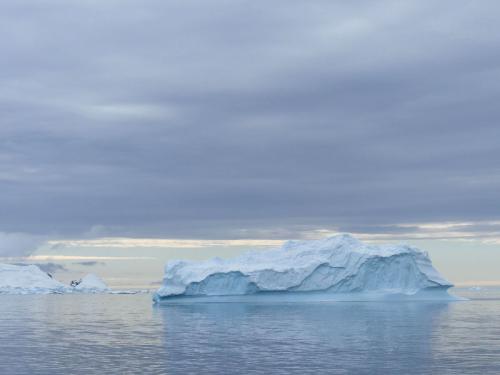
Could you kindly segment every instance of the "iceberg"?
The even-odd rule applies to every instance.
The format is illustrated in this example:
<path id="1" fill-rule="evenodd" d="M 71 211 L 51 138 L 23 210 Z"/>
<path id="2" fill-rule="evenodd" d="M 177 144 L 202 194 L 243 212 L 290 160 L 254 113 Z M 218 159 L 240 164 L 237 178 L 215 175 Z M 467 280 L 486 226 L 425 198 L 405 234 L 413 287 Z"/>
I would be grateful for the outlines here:
<path id="1" fill-rule="evenodd" d="M 89 274 L 84 277 L 81 280 L 74 288 L 75 291 L 85 292 L 92 293 L 100 293 L 109 291 L 108 287 L 101 278 L 93 274 Z"/>
<path id="2" fill-rule="evenodd" d="M 54 279 L 46 273 L 41 270 L 38 266 L 32 265 L 28 265 L 24 266 L 20 265 L 0 264 L 0 293 L 7 294 L 37 294 L 60 293 L 67 292 L 69 288 L 60 282 Z"/>
<path id="3" fill-rule="evenodd" d="M 75 293 L 114 293 L 98 276 L 91 274 L 86 275 L 76 286 L 72 286 L 66 285 L 58 281 L 35 265 L 22 265 L 0 264 L 0 294 L 52 294 Z"/>
<path id="4" fill-rule="evenodd" d="M 427 252 L 407 245 L 384 245 L 380 246 L 365 244 L 346 233 L 320 240 L 287 241 L 281 248 L 270 250 L 250 251 L 236 258 L 224 260 L 219 258 L 198 262 L 178 260 L 166 263 L 163 283 L 153 296 L 155 302 L 167 301 L 194 300 L 224 300 L 280 299 L 288 301 L 299 300 L 360 300 L 385 298 L 428 299 L 454 299 L 446 291 L 453 285 L 442 276 L 433 266 Z"/>

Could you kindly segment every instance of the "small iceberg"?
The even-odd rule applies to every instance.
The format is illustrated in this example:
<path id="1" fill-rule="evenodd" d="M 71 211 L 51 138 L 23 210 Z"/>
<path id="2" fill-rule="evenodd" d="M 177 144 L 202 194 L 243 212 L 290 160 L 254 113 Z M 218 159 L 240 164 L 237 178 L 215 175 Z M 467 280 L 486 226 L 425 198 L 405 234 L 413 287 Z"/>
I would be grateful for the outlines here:
<path id="1" fill-rule="evenodd" d="M 66 285 L 60 282 L 47 273 L 43 271 L 36 265 L 22 265 L 0 264 L 0 294 L 52 294 L 75 293 L 111 293 L 112 291 L 97 275 L 89 274 L 78 281 L 73 281 L 70 285 Z"/>
<path id="2" fill-rule="evenodd" d="M 153 296 L 154 302 L 205 301 L 253 301 L 257 300 L 284 301 L 367 300 L 380 299 L 455 299 L 446 292 L 453 285 L 434 268 L 427 253 L 416 248 L 404 245 L 390 245 L 378 246 L 365 244 L 349 235 L 343 234 L 320 240 L 298 241 L 288 241 L 281 248 L 265 251 L 252 251 L 235 258 L 225 260 L 218 258 L 202 262 L 174 261 L 167 263 L 162 285 Z"/>
<path id="3" fill-rule="evenodd" d="M 50 275 L 44 272 L 37 265 L 20 265 L 0 264 L 0 293 L 7 294 L 39 294 L 62 293 L 67 292 L 69 288 L 65 285 L 51 277 Z"/>
<path id="4" fill-rule="evenodd" d="M 70 284 L 72 285 L 75 291 L 81 292 L 92 293 L 103 293 L 110 292 L 109 287 L 105 284 L 103 280 L 97 276 L 93 274 L 89 274 L 78 281 L 74 281 Z"/>

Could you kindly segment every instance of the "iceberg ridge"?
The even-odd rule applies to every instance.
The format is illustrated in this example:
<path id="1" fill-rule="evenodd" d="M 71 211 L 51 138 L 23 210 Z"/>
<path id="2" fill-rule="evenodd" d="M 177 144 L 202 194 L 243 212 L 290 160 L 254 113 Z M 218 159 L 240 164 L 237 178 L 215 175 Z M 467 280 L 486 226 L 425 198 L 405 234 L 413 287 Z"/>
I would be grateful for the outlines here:
<path id="1" fill-rule="evenodd" d="M 320 240 L 288 241 L 280 248 L 266 251 L 252 251 L 235 258 L 225 260 L 218 258 L 200 262 L 174 261 L 167 263 L 162 287 L 154 294 L 154 301 L 169 300 L 180 297 L 241 296 L 287 295 L 287 297 L 317 294 L 332 296 L 340 296 L 353 293 L 358 296 L 425 296 L 434 291 L 443 296 L 448 296 L 446 290 L 454 285 L 443 278 L 433 266 L 427 253 L 416 248 L 404 245 L 386 245 L 380 246 L 364 244 L 350 235 L 343 234 Z"/>

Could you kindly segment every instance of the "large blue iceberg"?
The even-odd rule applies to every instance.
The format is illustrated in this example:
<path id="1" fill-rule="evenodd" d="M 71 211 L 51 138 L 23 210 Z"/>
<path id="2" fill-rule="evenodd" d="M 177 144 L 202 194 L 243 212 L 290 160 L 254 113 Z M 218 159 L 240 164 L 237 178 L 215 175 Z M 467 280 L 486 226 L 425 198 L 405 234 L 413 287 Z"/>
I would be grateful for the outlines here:
<path id="1" fill-rule="evenodd" d="M 195 297 L 199 300 L 216 297 L 243 296 L 247 298 L 282 298 L 286 300 L 303 299 L 321 300 L 328 299 L 362 299 L 397 297 L 421 299 L 450 298 L 446 290 L 453 286 L 433 266 L 427 253 L 416 248 L 404 245 L 390 245 L 378 246 L 365 244 L 349 235 L 343 234 L 320 240 L 288 241 L 280 248 L 272 250 L 251 251 L 235 258 L 225 260 L 218 258 L 200 262 L 178 261 L 169 262 L 165 267 L 165 273 L 162 285 L 153 297 L 155 301 L 172 301 Z"/>

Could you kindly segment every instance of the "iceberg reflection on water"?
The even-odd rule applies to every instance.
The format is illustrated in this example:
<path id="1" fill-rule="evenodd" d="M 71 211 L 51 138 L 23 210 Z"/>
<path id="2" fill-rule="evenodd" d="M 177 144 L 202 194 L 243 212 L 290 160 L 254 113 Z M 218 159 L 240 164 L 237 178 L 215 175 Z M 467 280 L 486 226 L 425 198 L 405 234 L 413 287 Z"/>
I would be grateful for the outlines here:
<path id="1" fill-rule="evenodd" d="M 413 373 L 417 374 L 432 373 L 431 369 L 435 367 L 433 348 L 436 330 L 442 316 L 447 313 L 449 305 L 443 302 L 409 302 L 399 303 L 381 302 L 303 303 L 279 304 L 225 303 L 190 304 L 159 306 L 156 310 L 165 323 L 164 340 L 167 363 L 175 363 L 178 372 L 195 373 L 216 373 L 224 368 L 238 369 L 242 374 L 251 372 L 284 374 L 293 373 L 372 373 L 376 369 L 377 373 Z"/>
<path id="2" fill-rule="evenodd" d="M 500 342 L 500 291 L 476 292 L 460 290 L 459 294 L 466 292 L 470 300 L 465 302 L 417 301 L 379 302 L 211 303 L 151 305 L 151 296 L 146 294 L 124 295 L 96 294 L 0 295 L 0 374 L 46 374 L 57 375 L 78 374 L 255 374 L 419 374 L 499 374 Z"/>

